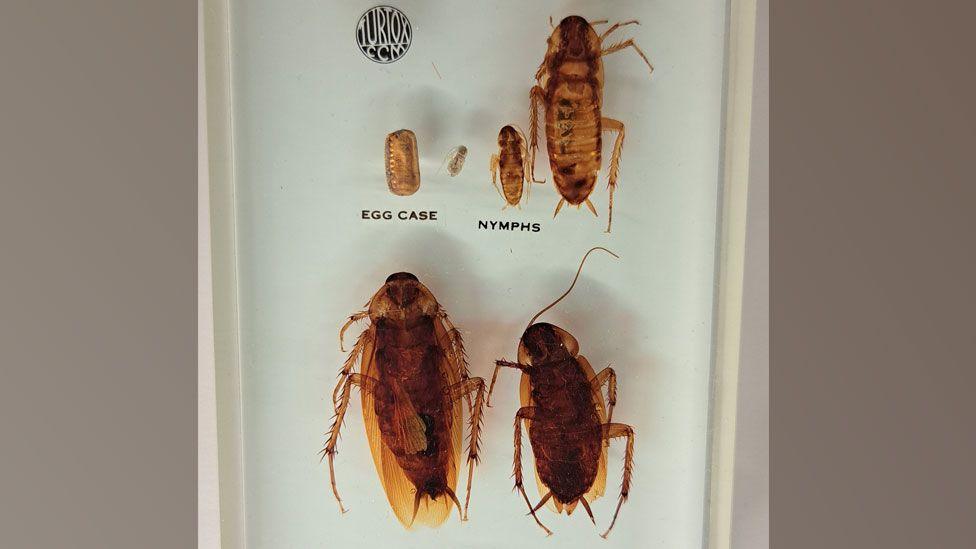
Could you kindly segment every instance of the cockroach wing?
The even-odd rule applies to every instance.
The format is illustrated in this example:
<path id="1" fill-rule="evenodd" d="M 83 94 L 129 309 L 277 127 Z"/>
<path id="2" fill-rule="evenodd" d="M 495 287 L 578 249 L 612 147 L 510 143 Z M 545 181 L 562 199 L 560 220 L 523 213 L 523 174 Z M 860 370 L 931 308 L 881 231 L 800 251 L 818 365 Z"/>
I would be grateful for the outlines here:
<path id="1" fill-rule="evenodd" d="M 597 473 L 592 486 L 584 496 L 589 503 L 605 494 L 607 467 L 607 451 L 608 443 L 604 442 L 598 463 Z M 529 376 L 523 373 L 520 382 L 520 400 L 522 406 L 534 406 L 531 396 L 531 384 Z M 601 423 L 606 423 L 606 406 L 601 391 L 593 391 L 593 399 L 596 410 Z M 558 514 L 565 510 L 569 514 L 575 509 L 576 503 L 566 506 L 552 498 L 545 504 L 549 510 Z M 584 356 L 577 356 L 576 359 L 586 375 L 587 379 L 592 380 L 596 375 L 591 365 Z M 544 495 L 548 490 L 538 474 L 537 468 L 533 467 L 540 497 Z M 531 429 L 531 420 L 526 420 L 526 428 Z M 559 330 L 567 335 L 572 338 L 567 332 Z"/>
<path id="2" fill-rule="evenodd" d="M 603 446 L 598 463 L 597 475 L 591 488 L 584 496 L 589 503 L 604 495 L 606 486 L 608 447 L 610 442 L 605 440 Z M 602 425 L 607 422 L 605 401 L 604 401 L 602 388 L 592 391 L 595 406 Z M 596 377 L 596 373 L 586 358 L 579 354 L 576 358 L 588 379 L 592 380 Z"/>
<path id="3" fill-rule="evenodd" d="M 413 514 L 415 488 L 399 465 L 393 452 L 382 437 L 372 394 L 362 390 L 363 418 L 373 460 L 388 500 L 397 518 L 406 529 L 414 525 L 423 524 L 433 527 L 439 526 L 449 517 L 454 503 L 449 497 L 443 496 L 434 501 L 422 501 L 415 518 Z M 459 401 L 452 409 L 452 455 L 447 472 L 448 485 L 456 491 L 461 441 L 461 409 Z M 409 433 L 416 433 L 416 424 L 410 416 L 416 417 L 416 413 L 400 405 L 401 397 L 397 395 L 399 415 L 397 419 L 403 436 L 396 441 L 409 447 L 421 443 L 419 438 Z M 379 379 L 379 369 L 376 364 L 375 337 L 368 339 L 362 355 L 362 374 Z M 451 368 L 448 359 L 443 359 L 440 369 L 447 383 L 453 384 L 461 380 L 457 372 Z M 445 352 L 443 356 L 451 356 Z"/>

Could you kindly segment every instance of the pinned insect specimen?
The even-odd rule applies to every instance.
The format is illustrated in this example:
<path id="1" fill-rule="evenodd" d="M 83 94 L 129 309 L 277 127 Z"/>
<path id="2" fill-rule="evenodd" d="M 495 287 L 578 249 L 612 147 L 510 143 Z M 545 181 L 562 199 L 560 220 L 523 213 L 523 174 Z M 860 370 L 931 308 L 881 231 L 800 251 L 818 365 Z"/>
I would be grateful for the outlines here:
<path id="1" fill-rule="evenodd" d="M 622 488 L 613 518 L 603 537 L 607 536 L 614 525 L 623 502 L 627 499 L 631 483 L 634 449 L 634 429 L 628 425 L 612 422 L 613 409 L 616 403 L 616 374 L 610 366 L 595 374 L 587 359 L 579 354 L 580 344 L 569 332 L 552 324 L 534 321 L 542 314 L 565 298 L 573 289 L 588 255 L 597 249 L 617 256 L 604 248 L 592 248 L 584 257 L 569 289 L 532 318 L 519 341 L 517 363 L 498 359 L 489 391 L 489 401 L 500 368 L 513 368 L 522 371 L 520 390 L 521 407 L 515 415 L 514 466 L 515 487 L 521 493 L 535 521 L 550 535 L 551 531 L 539 520 L 535 512 L 548 502 L 554 512 L 571 514 L 579 502 L 595 524 L 589 503 L 603 495 L 606 483 L 607 449 L 609 438 L 627 437 Z M 535 461 L 535 469 L 541 500 L 534 508 L 524 490 L 521 463 L 521 425 L 524 420 L 527 427 Z M 605 411 L 602 387 L 608 384 L 608 407 Z"/>
<path id="2" fill-rule="evenodd" d="M 340 331 L 340 349 L 345 330 L 354 322 L 368 318 L 370 326 L 362 332 L 339 374 L 339 381 L 333 393 L 335 417 L 322 455 L 328 457 L 332 489 L 341 511 L 345 512 L 336 484 L 333 462 L 337 444 L 353 386 L 360 388 L 365 427 L 374 463 L 388 500 L 399 521 L 408 529 L 416 523 L 436 527 L 445 521 L 455 505 L 462 520 L 466 520 L 474 465 L 478 462 L 479 439 L 485 383 L 482 378 L 469 377 L 461 335 L 431 292 L 412 273 L 400 272 L 391 275 L 369 301 L 365 310 L 352 315 Z M 456 495 L 462 440 L 462 400 L 466 401 L 470 419 L 470 439 L 467 451 L 468 476 L 464 513 Z M 360 364 L 359 372 L 353 372 L 357 360 Z"/>
<path id="3" fill-rule="evenodd" d="M 615 24 L 599 36 L 589 22 L 578 16 L 569 16 L 562 20 L 549 36 L 547 53 L 535 76 L 538 84 L 530 91 L 530 142 L 531 162 L 534 167 L 537 149 L 539 108 L 544 109 L 546 144 L 554 183 L 561 196 L 554 213 L 554 218 L 565 202 L 578 207 L 585 203 L 595 216 L 596 210 L 590 199 L 602 161 L 602 131 L 617 132 L 610 163 L 608 182 L 609 198 L 607 233 L 611 230 L 614 191 L 617 185 L 620 157 L 625 133 L 623 122 L 602 116 L 604 77 L 602 57 L 629 47 L 636 51 L 653 72 L 653 67 L 639 47 L 630 39 L 604 48 L 601 43 L 618 27 L 639 23 L 633 20 Z"/>
<path id="4" fill-rule="evenodd" d="M 419 188 L 421 182 L 420 177 L 419 158 L 416 135 L 411 130 L 402 129 L 388 135 L 385 142 L 385 155 L 386 177 L 389 188 L 394 195 L 407 196 L 414 194 Z"/>
<path id="5" fill-rule="evenodd" d="M 450 150 L 445 158 L 445 162 L 447 166 L 447 170 L 450 176 L 453 177 L 457 176 L 462 170 L 468 151 L 467 146 L 461 145 Z"/>
<path id="6" fill-rule="evenodd" d="M 506 202 L 505 209 L 509 206 L 518 206 L 525 188 L 527 200 L 530 187 L 525 185 L 531 181 L 544 184 L 544 181 L 534 181 L 531 164 L 527 152 L 525 138 L 521 130 L 511 125 L 507 125 L 501 128 L 497 140 L 500 153 L 491 155 L 490 164 L 493 185 Z M 501 185 L 500 190 L 497 181 L 500 177 Z"/>

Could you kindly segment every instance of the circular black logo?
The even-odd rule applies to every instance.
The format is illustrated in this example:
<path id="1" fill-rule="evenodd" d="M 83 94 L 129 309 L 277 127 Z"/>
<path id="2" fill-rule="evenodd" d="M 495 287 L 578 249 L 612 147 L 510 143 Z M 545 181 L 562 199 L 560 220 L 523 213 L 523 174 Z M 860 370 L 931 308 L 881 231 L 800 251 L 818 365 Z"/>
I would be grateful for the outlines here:
<path id="1" fill-rule="evenodd" d="M 405 55 L 410 46 L 412 37 L 412 27 L 404 13 L 394 7 L 386 6 L 377 6 L 364 13 L 358 23 L 356 33 L 357 44 L 364 55 L 373 61 L 385 64 L 396 61 Z"/>

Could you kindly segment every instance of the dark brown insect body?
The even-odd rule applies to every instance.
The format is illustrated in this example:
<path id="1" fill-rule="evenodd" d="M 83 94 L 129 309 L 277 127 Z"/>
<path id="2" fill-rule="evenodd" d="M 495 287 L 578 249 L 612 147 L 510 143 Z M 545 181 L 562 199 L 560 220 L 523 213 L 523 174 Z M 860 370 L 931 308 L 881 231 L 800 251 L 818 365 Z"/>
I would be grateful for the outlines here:
<path id="1" fill-rule="evenodd" d="M 489 399 L 500 367 L 510 367 L 522 371 L 520 394 L 522 406 L 515 415 L 515 483 L 539 526 L 551 534 L 536 516 L 536 511 L 548 502 L 554 511 L 570 513 L 581 503 L 592 521 L 593 517 L 589 503 L 604 494 L 606 479 L 607 441 L 612 438 L 627 437 L 622 490 L 613 519 L 603 537 L 608 535 L 614 524 L 621 505 L 627 499 L 630 487 L 633 460 L 634 432 L 630 426 L 611 422 L 616 399 L 616 374 L 610 366 L 595 374 L 587 359 L 579 354 L 579 342 L 568 332 L 551 324 L 533 322 L 544 312 L 557 303 L 572 290 L 572 284 L 568 291 L 532 319 L 519 341 L 517 362 L 498 360 L 489 393 Z M 542 500 L 533 508 L 524 489 L 521 466 L 521 424 L 527 422 L 529 436 L 535 458 L 535 468 Z M 602 389 L 604 384 L 608 385 L 609 406 L 605 410 Z"/>
<path id="2" fill-rule="evenodd" d="M 518 206 L 526 189 L 527 197 L 531 176 L 531 169 L 524 136 L 518 128 L 507 124 L 500 130 L 497 141 L 499 149 L 499 153 L 491 155 L 490 168 L 492 179 L 492 183 L 506 201 L 506 206 Z M 501 189 L 498 185 L 498 179 L 501 179 Z"/>
<path id="3" fill-rule="evenodd" d="M 361 389 L 364 421 L 373 459 L 388 499 L 399 520 L 409 529 L 416 521 L 436 527 L 446 519 L 453 503 L 462 513 L 455 491 L 460 463 L 462 424 L 462 400 L 466 398 L 471 419 L 471 440 L 468 452 L 468 474 L 467 495 L 462 520 L 466 520 L 473 468 L 477 460 L 484 379 L 468 377 L 461 338 L 432 294 L 411 273 L 394 273 L 369 302 L 367 310 L 351 316 L 340 332 L 340 337 L 352 322 L 368 317 L 372 324 L 360 336 L 342 370 L 333 397 L 336 416 L 323 454 L 328 457 L 333 491 L 343 511 L 334 476 L 333 457 L 353 384 Z M 361 359 L 360 373 L 352 372 L 357 359 Z"/>
<path id="4" fill-rule="evenodd" d="M 603 49 L 602 42 L 608 35 L 621 26 L 638 22 L 630 21 L 615 24 L 601 35 L 597 35 L 590 23 L 578 16 L 571 16 L 562 20 L 549 37 L 547 53 L 536 75 L 537 85 L 530 91 L 530 139 L 531 163 L 533 167 L 537 148 L 539 108 L 544 109 L 546 143 L 554 184 L 562 197 L 556 207 L 554 217 L 565 202 L 578 207 L 585 203 L 596 216 L 596 210 L 589 198 L 593 190 L 602 162 L 602 131 L 616 131 L 617 135 L 610 162 L 608 233 L 612 224 L 613 193 L 616 187 L 625 128 L 621 122 L 601 116 L 604 80 L 602 57 L 628 47 L 634 47 L 653 72 L 653 68 L 642 51 L 630 39 Z"/>

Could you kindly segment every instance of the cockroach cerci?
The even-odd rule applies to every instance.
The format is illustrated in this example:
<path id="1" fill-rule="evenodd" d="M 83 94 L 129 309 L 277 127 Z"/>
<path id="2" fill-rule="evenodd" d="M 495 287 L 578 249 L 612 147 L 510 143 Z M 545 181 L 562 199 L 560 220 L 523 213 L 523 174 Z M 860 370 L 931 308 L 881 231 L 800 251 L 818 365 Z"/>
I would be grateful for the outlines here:
<path id="1" fill-rule="evenodd" d="M 613 518 L 603 537 L 608 535 L 630 490 L 634 450 L 634 431 L 631 426 L 611 421 L 616 401 L 616 374 L 610 366 L 595 374 L 587 359 L 579 354 L 580 344 L 569 332 L 552 324 L 534 321 L 543 313 L 558 303 L 570 293 L 578 278 L 587 256 L 596 249 L 618 256 L 603 248 L 592 248 L 584 257 L 575 278 L 567 291 L 533 317 L 519 340 L 517 363 L 498 359 L 489 391 L 489 401 L 500 368 L 507 367 L 522 371 L 520 391 L 521 407 L 515 417 L 514 450 L 514 469 L 515 487 L 522 495 L 535 521 L 550 535 L 550 530 L 543 525 L 535 513 L 548 502 L 554 512 L 571 514 L 579 502 L 595 524 L 589 503 L 604 494 L 606 480 L 607 445 L 610 438 L 627 437 L 622 488 Z M 521 462 L 521 424 L 524 420 L 527 426 L 535 462 L 535 469 L 541 500 L 534 507 L 530 502 L 523 486 Z M 608 384 L 608 406 L 605 411 L 601 387 Z"/>
<path id="2" fill-rule="evenodd" d="M 345 330 L 354 322 L 368 318 L 370 324 L 361 334 L 341 370 L 333 396 L 335 416 L 322 454 L 328 458 L 332 489 L 341 511 L 345 512 L 336 485 L 333 462 L 340 430 L 348 407 L 352 386 L 360 388 L 365 427 L 374 463 L 388 500 L 399 521 L 408 529 L 417 523 L 436 527 L 445 521 L 454 505 L 463 521 L 467 519 L 473 469 L 478 460 L 479 438 L 485 384 L 482 378 L 469 377 L 461 335 L 431 292 L 412 273 L 393 273 L 368 302 L 366 310 L 353 314 L 340 331 L 340 349 Z M 470 439 L 467 451 L 468 475 L 464 514 L 456 495 L 462 440 L 462 399 L 466 401 L 470 420 Z M 361 369 L 353 372 L 358 360 Z"/>
<path id="3" fill-rule="evenodd" d="M 499 150 L 498 154 L 492 154 L 490 161 L 490 169 L 493 184 L 507 204 L 503 209 L 509 206 L 518 206 L 520 202 L 525 188 L 527 199 L 529 186 L 525 186 L 533 180 L 532 169 L 527 152 L 525 137 L 519 128 L 507 124 L 499 132 L 497 140 Z M 501 189 L 498 185 L 497 179 L 501 179 Z"/>
<path id="4" fill-rule="evenodd" d="M 416 135 L 411 130 L 401 129 L 388 135 L 385 142 L 385 161 L 387 182 L 391 192 L 400 196 L 408 196 L 414 194 L 419 188 L 421 181 L 420 177 L 419 158 Z"/>
<path id="5" fill-rule="evenodd" d="M 598 36 L 589 22 L 578 16 L 569 16 L 562 20 L 549 36 L 547 53 L 536 74 L 537 85 L 530 92 L 530 143 L 531 161 L 534 166 L 537 147 L 539 108 L 545 111 L 545 132 L 548 155 L 554 183 L 561 196 L 554 213 L 554 218 L 565 202 L 578 207 L 585 203 L 595 216 L 596 210 L 589 198 L 593 190 L 602 161 L 602 131 L 613 131 L 617 133 L 611 157 L 608 181 L 609 192 L 608 223 L 606 232 L 610 233 L 612 222 L 613 194 L 617 184 L 620 157 L 625 133 L 623 122 L 601 116 L 604 79 L 602 57 L 629 47 L 633 48 L 653 72 L 653 67 L 638 46 L 630 39 L 604 48 L 602 42 L 620 26 L 639 23 L 635 20 L 615 24 Z"/>
<path id="6" fill-rule="evenodd" d="M 447 164 L 447 170 L 450 176 L 453 177 L 457 176 L 462 170 L 468 151 L 467 146 L 461 145 L 450 150 L 444 162 Z"/>

